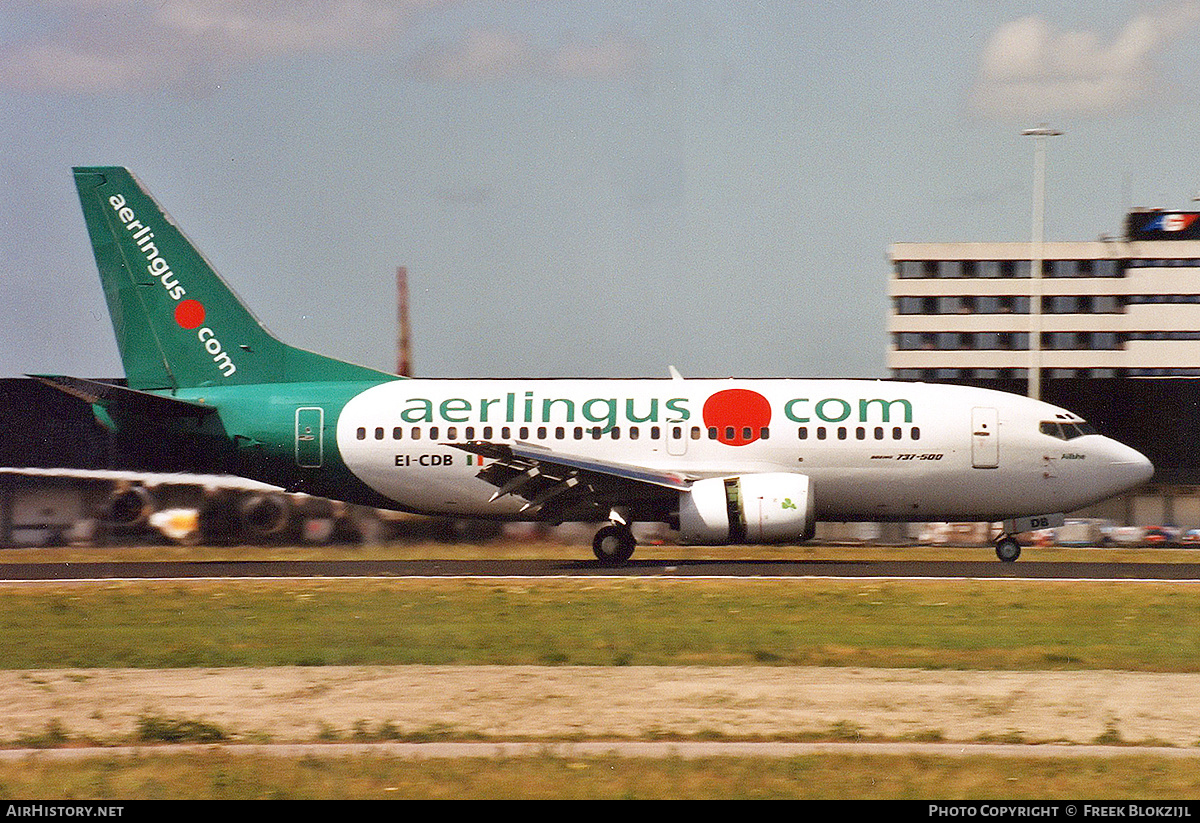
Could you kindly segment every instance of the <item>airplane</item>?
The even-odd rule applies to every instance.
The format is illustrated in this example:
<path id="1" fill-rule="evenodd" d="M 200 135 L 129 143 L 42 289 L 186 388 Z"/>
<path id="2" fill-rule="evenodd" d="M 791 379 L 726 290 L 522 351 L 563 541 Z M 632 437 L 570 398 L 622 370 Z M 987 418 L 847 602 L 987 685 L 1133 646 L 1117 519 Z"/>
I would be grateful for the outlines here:
<path id="1" fill-rule="evenodd" d="M 1077 415 L 1039 400 L 974 387 L 858 379 L 684 379 L 675 371 L 661 379 L 407 379 L 284 344 L 265 329 L 129 170 L 122 167 L 76 167 L 74 176 L 126 376 L 125 386 L 61 375 L 32 375 L 91 404 L 98 421 L 116 430 L 168 444 L 182 437 L 206 443 L 230 473 L 311 495 L 422 514 L 505 520 L 601 523 L 592 545 L 597 560 L 608 565 L 628 562 L 636 547 L 633 523 L 667 523 L 686 544 L 794 544 L 812 538 L 817 521 L 1002 521 L 997 558 L 1010 563 L 1021 555 L 1016 533 L 1060 525 L 1067 513 L 1138 486 L 1152 477 L 1153 466 L 1141 453 L 1102 435 Z"/>

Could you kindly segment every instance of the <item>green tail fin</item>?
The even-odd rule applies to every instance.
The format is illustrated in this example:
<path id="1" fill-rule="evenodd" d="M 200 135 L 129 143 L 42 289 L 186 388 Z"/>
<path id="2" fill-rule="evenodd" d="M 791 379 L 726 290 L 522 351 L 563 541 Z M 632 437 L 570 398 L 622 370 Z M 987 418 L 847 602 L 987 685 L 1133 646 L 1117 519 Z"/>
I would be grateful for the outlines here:
<path id="1" fill-rule="evenodd" d="M 129 386 L 135 389 L 173 389 L 205 386 L 292 382 L 395 379 L 390 375 L 286 345 L 268 333 L 129 170 L 121 167 L 80 167 L 73 172 Z"/>

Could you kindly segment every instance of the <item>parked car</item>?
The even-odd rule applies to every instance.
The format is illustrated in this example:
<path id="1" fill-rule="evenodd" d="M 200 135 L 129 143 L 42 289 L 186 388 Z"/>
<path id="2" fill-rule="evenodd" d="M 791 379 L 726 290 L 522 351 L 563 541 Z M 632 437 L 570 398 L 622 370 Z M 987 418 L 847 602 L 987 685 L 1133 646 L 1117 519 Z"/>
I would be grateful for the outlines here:
<path id="1" fill-rule="evenodd" d="M 1147 546 L 1169 546 L 1177 544 L 1180 531 L 1176 527 L 1157 526 L 1145 528 L 1142 543 Z"/>
<path id="2" fill-rule="evenodd" d="M 1144 536 L 1146 530 L 1140 527 L 1132 526 L 1120 526 L 1112 529 L 1109 534 L 1110 539 L 1113 544 L 1123 547 L 1129 547 L 1142 545 Z"/>
<path id="3" fill-rule="evenodd" d="M 1111 533 L 1114 527 L 1112 521 L 1098 518 L 1071 518 L 1066 520 L 1062 526 L 1055 529 L 1054 538 L 1055 544 L 1061 546 L 1101 546 L 1109 544 L 1112 540 Z"/>
<path id="4" fill-rule="evenodd" d="M 1180 536 L 1179 542 L 1182 546 L 1189 547 L 1195 547 L 1200 546 L 1200 529 L 1196 528 L 1186 529 Z"/>

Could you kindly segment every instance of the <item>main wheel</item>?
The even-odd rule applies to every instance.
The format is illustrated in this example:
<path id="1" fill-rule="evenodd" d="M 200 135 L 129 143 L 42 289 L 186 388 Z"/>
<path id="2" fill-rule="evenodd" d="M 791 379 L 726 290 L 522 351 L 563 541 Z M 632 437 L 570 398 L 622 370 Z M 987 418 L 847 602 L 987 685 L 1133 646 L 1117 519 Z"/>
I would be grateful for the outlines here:
<path id="1" fill-rule="evenodd" d="M 1004 536 L 996 544 L 996 553 L 998 558 L 1003 562 L 1014 562 L 1019 558 L 1021 551 L 1020 545 L 1016 539 L 1010 536 Z"/>
<path id="2" fill-rule="evenodd" d="M 607 525 L 598 530 L 593 541 L 593 550 L 595 555 L 600 562 L 607 565 L 619 565 L 628 561 L 634 552 L 637 542 L 628 527 L 615 525 Z"/>

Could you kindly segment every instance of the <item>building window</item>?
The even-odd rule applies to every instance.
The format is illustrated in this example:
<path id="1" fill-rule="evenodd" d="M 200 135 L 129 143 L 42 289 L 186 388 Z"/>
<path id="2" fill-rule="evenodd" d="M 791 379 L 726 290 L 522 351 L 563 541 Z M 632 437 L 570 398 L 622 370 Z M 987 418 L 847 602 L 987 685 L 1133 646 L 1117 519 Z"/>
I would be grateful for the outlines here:
<path id="1" fill-rule="evenodd" d="M 923 279 L 933 277 L 936 271 L 935 264 L 931 261 L 901 261 L 897 263 L 898 276 L 902 279 Z"/>
<path id="2" fill-rule="evenodd" d="M 1080 274 L 1078 264 L 1084 261 L 1066 260 L 1051 260 L 1046 262 L 1046 274 L 1052 278 L 1069 278 L 1079 276 L 1087 276 Z"/>

